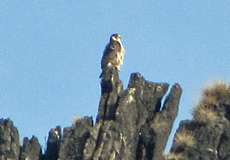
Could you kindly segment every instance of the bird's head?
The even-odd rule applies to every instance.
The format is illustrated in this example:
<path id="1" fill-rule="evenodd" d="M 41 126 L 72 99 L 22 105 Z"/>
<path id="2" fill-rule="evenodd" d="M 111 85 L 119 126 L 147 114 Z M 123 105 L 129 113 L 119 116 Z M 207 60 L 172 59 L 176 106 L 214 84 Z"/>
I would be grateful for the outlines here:
<path id="1" fill-rule="evenodd" d="M 120 43 L 121 43 L 121 36 L 117 33 L 113 34 L 112 34 L 110 38 L 110 42 L 116 41 Z"/>

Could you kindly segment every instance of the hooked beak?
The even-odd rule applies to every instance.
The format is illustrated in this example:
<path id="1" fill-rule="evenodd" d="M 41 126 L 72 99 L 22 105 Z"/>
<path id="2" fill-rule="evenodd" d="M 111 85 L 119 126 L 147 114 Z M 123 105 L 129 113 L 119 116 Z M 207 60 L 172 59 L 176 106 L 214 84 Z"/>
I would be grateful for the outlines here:
<path id="1" fill-rule="evenodd" d="M 117 38 L 120 39 L 122 39 L 121 35 L 118 34 Z"/>
<path id="2" fill-rule="evenodd" d="M 116 34 L 115 34 L 111 37 L 113 41 L 116 41 L 121 42 L 122 37 L 120 36 L 122 35 Z"/>

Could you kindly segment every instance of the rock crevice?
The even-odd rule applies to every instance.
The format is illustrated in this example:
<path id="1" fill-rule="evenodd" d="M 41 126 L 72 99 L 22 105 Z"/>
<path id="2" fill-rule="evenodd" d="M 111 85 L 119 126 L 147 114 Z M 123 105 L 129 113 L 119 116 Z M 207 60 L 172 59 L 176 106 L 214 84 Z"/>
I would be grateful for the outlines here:
<path id="1" fill-rule="evenodd" d="M 169 136 L 174 121 L 177 115 L 179 102 L 181 96 L 182 90 L 179 84 L 174 84 L 169 91 L 169 84 L 165 83 L 156 83 L 145 80 L 143 76 L 139 73 L 135 73 L 131 74 L 127 89 L 123 89 L 123 84 L 119 77 L 119 72 L 113 67 L 105 69 L 101 78 L 101 95 L 98 112 L 95 125 L 91 117 L 84 117 L 76 120 L 72 126 L 64 128 L 62 133 L 59 126 L 50 130 L 47 142 L 47 148 L 44 154 L 41 153 L 41 148 L 35 136 L 30 139 L 25 138 L 21 148 L 19 144 L 19 138 L 17 130 L 10 120 L 2 120 L 0 124 L 0 146 L 1 160 L 9 159 L 22 160 L 79 160 L 160 160 L 164 159 L 163 152 Z"/>

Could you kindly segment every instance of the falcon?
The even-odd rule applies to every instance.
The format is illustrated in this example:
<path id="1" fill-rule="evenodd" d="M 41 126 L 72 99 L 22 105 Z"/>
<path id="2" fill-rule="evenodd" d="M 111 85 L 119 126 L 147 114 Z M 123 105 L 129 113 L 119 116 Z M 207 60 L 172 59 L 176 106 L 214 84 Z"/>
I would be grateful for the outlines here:
<path id="1" fill-rule="evenodd" d="M 101 62 L 101 68 L 103 72 L 106 68 L 108 68 L 113 67 L 119 71 L 120 71 L 122 65 L 124 60 L 125 50 L 123 46 L 121 41 L 121 37 L 118 33 L 111 35 L 109 43 L 106 46 L 105 50 L 104 50 Z"/>

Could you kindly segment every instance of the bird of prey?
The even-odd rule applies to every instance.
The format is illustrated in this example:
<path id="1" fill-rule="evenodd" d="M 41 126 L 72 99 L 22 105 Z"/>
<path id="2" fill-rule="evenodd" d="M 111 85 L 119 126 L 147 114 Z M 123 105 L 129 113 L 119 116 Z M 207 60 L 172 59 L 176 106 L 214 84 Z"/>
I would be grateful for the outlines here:
<path id="1" fill-rule="evenodd" d="M 110 40 L 105 49 L 102 58 L 101 63 L 101 67 L 102 71 L 103 71 L 108 68 L 113 67 L 119 71 L 120 71 L 121 65 L 122 65 L 124 60 L 125 50 L 123 46 L 121 41 L 121 37 L 118 33 L 111 35 Z"/>

